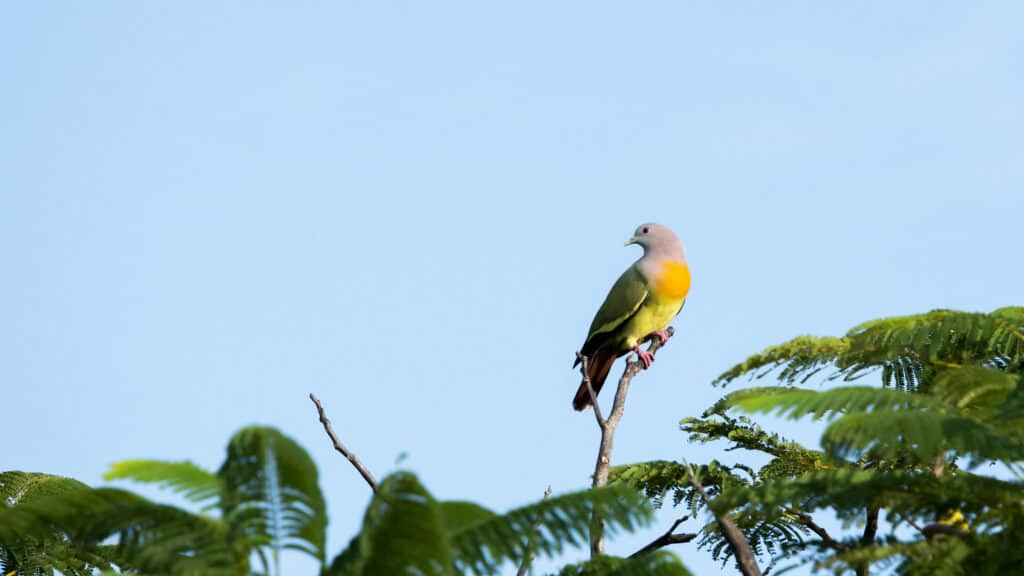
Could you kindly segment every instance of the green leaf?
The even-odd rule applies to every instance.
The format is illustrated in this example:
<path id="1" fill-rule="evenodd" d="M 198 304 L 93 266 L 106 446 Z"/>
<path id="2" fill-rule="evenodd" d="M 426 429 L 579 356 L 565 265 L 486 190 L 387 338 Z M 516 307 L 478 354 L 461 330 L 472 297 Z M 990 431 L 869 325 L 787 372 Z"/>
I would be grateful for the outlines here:
<path id="1" fill-rule="evenodd" d="M 426 576 L 446 576 L 454 574 L 441 508 L 413 474 L 406 472 L 398 472 L 387 477 L 381 482 L 366 512 L 360 533 L 332 563 L 328 573 L 333 576 L 348 576 L 398 574 L 418 574 Z"/>
<path id="2" fill-rule="evenodd" d="M 887 411 L 849 414 L 833 422 L 826 430 L 821 441 L 831 454 L 837 457 L 851 457 L 870 450 L 876 456 L 896 457 L 903 452 L 909 452 L 915 455 L 924 463 L 951 450 L 961 456 L 982 460 L 1019 460 L 1024 454 L 1024 447 L 1019 442 L 1001 435 L 987 425 L 965 417 L 937 412 L 912 410 L 903 412 Z"/>
<path id="3" fill-rule="evenodd" d="M 786 388 L 772 387 L 746 389 L 729 395 L 721 402 L 727 405 L 737 407 L 748 412 L 760 412 L 767 413 L 776 412 L 778 416 L 797 419 L 807 416 L 812 416 L 817 419 L 837 416 L 845 413 L 884 410 L 901 410 L 926 407 L 937 408 L 943 407 L 943 403 L 922 395 L 912 394 L 899 390 L 860 386 L 846 386 L 823 391 L 818 391 L 796 388 Z"/>
<path id="4" fill-rule="evenodd" d="M 151 460 L 126 460 L 113 464 L 104 476 L 105 480 L 127 479 L 143 483 L 152 483 L 182 496 L 192 502 L 204 504 L 206 509 L 215 507 L 221 493 L 221 481 L 217 475 L 200 467 L 189 461 L 174 462 Z"/>
<path id="5" fill-rule="evenodd" d="M 268 547 L 275 566 L 281 550 L 292 549 L 301 551 L 324 563 L 327 518 L 324 499 L 319 486 L 317 468 L 307 452 L 295 441 L 273 428 L 253 426 L 244 428 L 235 434 L 229 442 L 226 459 L 218 473 L 222 488 L 221 507 L 230 531 L 230 540 L 245 548 L 258 549 Z M 269 558 L 264 570 L 269 572 Z"/>
<path id="6" fill-rule="evenodd" d="M 602 556 L 594 560 L 566 566 L 559 572 L 559 576 L 691 576 L 691 574 L 674 554 L 661 550 L 634 558 L 621 558 L 613 556 Z"/>
<path id="7" fill-rule="evenodd" d="M 594 508 L 599 508 L 605 520 L 607 534 L 613 535 L 619 530 L 632 531 L 638 527 L 648 525 L 653 518 L 653 512 L 641 495 L 626 485 L 614 485 L 601 488 L 581 491 L 551 497 L 513 510 L 449 534 L 451 547 L 460 567 L 476 574 L 492 574 L 507 560 L 519 565 L 530 552 L 551 558 L 564 550 L 566 545 L 579 546 L 589 543 L 589 528 Z"/>

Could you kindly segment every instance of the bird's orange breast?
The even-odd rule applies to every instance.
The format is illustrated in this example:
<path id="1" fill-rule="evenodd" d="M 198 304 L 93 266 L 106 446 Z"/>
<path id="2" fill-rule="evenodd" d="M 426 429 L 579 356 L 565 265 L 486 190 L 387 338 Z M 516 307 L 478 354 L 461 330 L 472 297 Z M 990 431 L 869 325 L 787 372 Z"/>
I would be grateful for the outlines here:
<path id="1" fill-rule="evenodd" d="M 679 262 L 672 261 L 662 263 L 658 274 L 653 284 L 653 291 L 659 296 L 681 300 L 685 298 L 690 287 L 691 278 L 689 268 L 685 262 Z"/>

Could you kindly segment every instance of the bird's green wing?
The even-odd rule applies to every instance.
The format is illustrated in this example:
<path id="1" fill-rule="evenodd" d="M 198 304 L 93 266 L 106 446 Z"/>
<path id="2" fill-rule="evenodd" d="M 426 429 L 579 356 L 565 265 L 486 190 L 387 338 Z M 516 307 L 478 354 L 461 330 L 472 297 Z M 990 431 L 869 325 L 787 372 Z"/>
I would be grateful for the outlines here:
<path id="1" fill-rule="evenodd" d="M 649 294 L 649 287 L 645 279 L 635 265 L 627 269 L 615 283 L 595 316 L 590 328 L 584 350 L 589 349 L 594 341 L 613 332 L 637 312 Z"/>

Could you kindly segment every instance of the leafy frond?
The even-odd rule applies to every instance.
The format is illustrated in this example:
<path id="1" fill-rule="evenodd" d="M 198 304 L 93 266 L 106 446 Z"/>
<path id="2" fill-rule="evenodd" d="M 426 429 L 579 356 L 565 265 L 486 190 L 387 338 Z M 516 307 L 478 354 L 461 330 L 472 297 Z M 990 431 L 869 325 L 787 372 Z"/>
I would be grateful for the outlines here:
<path id="1" fill-rule="evenodd" d="M 126 460 L 113 464 L 104 476 L 105 480 L 127 479 L 142 483 L 152 483 L 182 496 L 192 502 L 204 504 L 206 509 L 215 507 L 221 491 L 221 481 L 217 475 L 200 467 L 189 461 L 173 462 L 153 460 Z"/>
<path id="2" fill-rule="evenodd" d="M 950 509 L 958 509 L 965 515 L 993 508 L 1010 507 L 1020 510 L 1024 489 L 1020 484 L 962 472 L 937 477 L 930 472 L 859 470 L 836 470 L 809 473 L 797 478 L 767 481 L 755 486 L 741 487 L 729 491 L 714 501 L 714 505 L 724 511 L 742 507 L 756 512 L 764 518 L 772 518 L 783 514 L 789 507 L 811 511 L 820 508 L 830 508 L 841 516 L 845 512 L 861 513 L 867 506 L 879 507 L 906 517 L 937 517 Z"/>
<path id="3" fill-rule="evenodd" d="M 768 517 L 742 510 L 729 515 L 744 534 L 753 551 L 757 556 L 765 558 L 772 564 L 786 551 L 803 544 L 808 530 L 791 515 L 775 515 Z M 733 551 L 721 530 L 720 524 L 712 519 L 701 530 L 698 548 L 710 550 L 713 560 L 721 562 L 723 566 L 735 558 Z"/>
<path id="4" fill-rule="evenodd" d="M 221 505 L 223 516 L 231 531 L 230 540 L 252 550 L 268 546 L 275 558 L 280 551 L 286 549 L 299 550 L 324 563 L 327 516 L 324 499 L 319 486 L 317 468 L 307 452 L 295 441 L 273 428 L 253 426 L 238 431 L 229 442 L 226 459 L 218 473 L 221 487 Z"/>
<path id="5" fill-rule="evenodd" d="M 923 463 L 952 450 L 961 457 L 972 457 L 975 463 L 987 460 L 1019 460 L 1024 454 L 1024 447 L 1020 442 L 1002 435 L 981 422 L 954 414 L 947 414 L 935 411 L 909 410 L 900 412 L 864 412 L 848 414 L 829 425 L 822 438 L 822 442 L 832 456 L 841 457 L 854 457 L 869 451 L 876 457 L 896 457 L 906 453 L 914 454 Z"/>
<path id="6" fill-rule="evenodd" d="M 750 375 L 754 378 L 759 378 L 777 369 L 781 369 L 777 379 L 784 382 L 805 382 L 820 371 L 834 362 L 849 348 L 849 341 L 845 338 L 805 336 L 797 337 L 783 344 L 772 346 L 729 369 L 713 381 L 714 385 L 725 385 L 744 375 Z"/>
<path id="7" fill-rule="evenodd" d="M 633 558 L 623 558 L 612 556 L 602 556 L 596 559 L 581 563 L 568 565 L 562 568 L 557 576 L 691 576 L 691 574 L 674 554 L 663 550 Z"/>
<path id="8" fill-rule="evenodd" d="M 690 485 L 684 465 L 669 461 L 651 461 L 647 462 L 613 467 L 610 472 L 610 482 L 624 484 L 642 492 L 657 507 L 662 507 L 666 497 L 671 493 L 673 506 L 683 505 L 691 515 L 695 515 L 705 506 L 698 492 Z M 695 474 L 709 495 L 713 497 L 733 487 L 748 486 L 754 478 L 753 473 L 746 467 L 730 467 L 714 460 L 706 465 L 692 467 Z"/>
<path id="9" fill-rule="evenodd" d="M 846 386 L 823 391 L 819 391 L 796 388 L 781 389 L 777 387 L 752 388 L 728 395 L 723 401 L 726 405 L 738 407 L 749 412 L 775 413 L 782 418 L 798 419 L 809 415 L 819 419 L 854 412 L 916 409 L 923 408 L 942 408 L 941 402 L 923 395 L 913 394 L 898 390 L 861 386 Z"/>
<path id="10" fill-rule="evenodd" d="M 195 572 L 198 567 L 208 574 L 227 574 L 236 572 L 237 561 L 226 544 L 222 527 L 215 521 L 194 515 L 173 507 L 155 504 L 130 492 L 114 489 L 91 489 L 83 485 L 77 489 L 62 491 L 28 501 L 23 499 L 16 505 L 0 510 L 0 545 L 8 554 L 19 557 L 19 570 L 48 567 L 64 573 L 91 573 L 95 569 L 108 569 L 113 565 L 149 573 L 186 574 Z M 102 545 L 108 538 L 116 538 L 116 546 Z"/>
<path id="11" fill-rule="evenodd" d="M 332 576 L 349 576 L 383 574 L 420 574 L 426 576 L 448 576 L 454 574 L 454 565 L 447 542 L 441 508 L 413 474 L 401 471 L 382 480 L 365 514 L 361 531 L 333 562 L 326 573 Z"/>
<path id="12" fill-rule="evenodd" d="M 76 480 L 70 478 L 48 474 L 17 471 L 0 472 L 0 503 L 7 506 L 11 506 L 28 503 L 56 496 L 63 495 L 87 488 L 88 486 Z"/>
<path id="13" fill-rule="evenodd" d="M 854 379 L 880 368 L 883 385 L 911 391 L 927 384 L 935 368 L 953 368 L 968 365 L 980 365 L 1018 372 L 1024 363 L 1024 325 L 1021 321 L 1021 308 L 1001 308 L 990 314 L 942 310 L 908 316 L 886 318 L 864 323 L 853 328 L 842 338 L 802 336 L 780 345 L 770 347 L 723 373 L 714 383 L 724 385 L 744 375 L 759 378 L 778 369 L 777 379 L 787 383 L 804 382 L 832 366 L 832 370 L 825 373 L 826 378 Z"/>
<path id="14" fill-rule="evenodd" d="M 653 512 L 639 493 L 623 484 L 555 496 L 512 510 L 499 516 L 480 517 L 480 521 L 455 530 L 448 530 L 449 541 L 459 565 L 475 574 L 490 574 L 506 560 L 519 563 L 531 552 L 552 558 L 567 546 L 578 546 L 588 542 L 590 520 L 595 509 L 599 509 L 605 521 L 607 533 L 613 534 L 620 529 L 632 531 L 638 527 L 648 525 L 653 518 Z"/>
<path id="15" fill-rule="evenodd" d="M 588 541 L 590 521 L 595 508 L 600 508 L 610 534 L 619 529 L 631 530 L 648 524 L 654 515 L 640 494 L 625 486 L 611 486 L 550 497 L 499 515 L 478 505 L 466 502 L 436 502 L 411 472 L 400 472 L 388 476 L 381 484 L 366 512 L 362 529 L 343 552 L 332 561 L 328 573 L 334 576 L 346 576 L 416 572 L 426 574 L 470 573 L 480 575 L 497 573 L 505 562 L 521 563 L 528 555 L 555 556 L 567 545 L 578 546 Z"/>
<path id="16" fill-rule="evenodd" d="M 930 394 L 948 404 L 956 407 L 960 413 L 984 421 L 992 421 L 1002 413 L 1007 396 L 1015 390 L 1020 380 L 1020 376 L 990 367 L 970 366 L 954 369 L 944 370 L 937 376 Z"/>

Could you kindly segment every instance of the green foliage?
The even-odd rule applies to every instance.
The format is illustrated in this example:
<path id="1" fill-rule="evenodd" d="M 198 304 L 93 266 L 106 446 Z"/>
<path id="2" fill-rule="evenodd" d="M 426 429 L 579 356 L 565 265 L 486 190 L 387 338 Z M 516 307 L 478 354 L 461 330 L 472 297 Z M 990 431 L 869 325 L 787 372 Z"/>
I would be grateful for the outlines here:
<path id="1" fill-rule="evenodd" d="M 5 478 L 29 476 L 28 486 L 46 485 L 45 494 L 34 495 L 24 489 L 20 499 L 0 511 L 0 557 L 5 571 L 17 570 L 21 573 L 48 574 L 57 571 L 66 574 L 92 574 L 96 569 L 109 570 L 116 567 L 150 573 L 187 574 L 199 569 L 208 574 L 234 574 L 234 558 L 223 540 L 223 532 L 206 520 L 173 507 L 156 504 L 129 492 L 116 489 L 93 489 L 72 480 L 13 472 L 0 475 Z M 117 539 L 117 545 L 103 545 L 110 538 Z"/>
<path id="2" fill-rule="evenodd" d="M 318 485 L 316 468 L 306 452 L 294 441 L 272 428 L 251 427 L 240 430 L 230 441 L 225 461 L 217 475 L 188 462 L 133 460 L 113 464 L 106 479 L 126 479 L 155 484 L 204 506 L 202 510 L 220 512 L 215 518 L 151 502 L 121 489 L 91 489 L 76 481 L 48 476 L 11 472 L 0 475 L 0 491 L 8 507 L 0 510 L 0 555 L 5 567 L 12 566 L 26 572 L 92 573 L 97 568 L 106 570 L 115 567 L 147 573 L 174 574 L 250 574 L 250 556 L 260 559 L 263 574 L 271 571 L 281 550 L 296 549 L 324 561 L 327 517 L 323 498 Z M 101 542 L 116 539 L 116 546 L 101 546 Z M 55 557 L 75 560 L 60 564 L 50 558 Z"/>
<path id="3" fill-rule="evenodd" d="M 441 508 L 413 474 L 398 473 L 385 478 L 381 483 L 365 514 L 362 529 L 346 550 L 332 564 L 328 574 L 339 576 L 382 574 L 420 574 L 432 576 L 445 576 L 454 574 L 451 553 L 447 545 Z"/>
<path id="4" fill-rule="evenodd" d="M 125 460 L 112 465 L 104 476 L 105 480 L 125 479 L 143 483 L 151 483 L 180 495 L 192 502 L 204 504 L 206 509 L 216 508 L 222 489 L 221 481 L 218 476 L 188 461 L 172 462 L 149 460 Z"/>
<path id="5" fill-rule="evenodd" d="M 45 520 L 37 520 L 34 516 L 35 510 L 44 510 L 49 500 L 62 500 L 89 489 L 85 485 L 72 479 L 46 474 L 9 471 L 0 473 L 0 561 L 0 573 L 18 572 L 32 574 L 51 574 L 57 571 L 68 575 L 91 574 L 95 568 L 103 569 L 111 566 L 109 558 L 100 550 L 83 550 L 70 545 L 67 535 L 49 530 Z"/>
<path id="6" fill-rule="evenodd" d="M 325 560 L 326 511 L 315 464 L 296 442 L 273 428 L 248 426 L 231 437 L 223 464 L 213 473 L 191 463 L 132 460 L 115 464 L 106 477 L 153 484 L 198 505 L 197 513 L 153 502 L 121 489 L 89 487 L 68 478 L 16 471 L 0 473 L 0 574 L 172 574 L 235 575 L 280 573 L 279 554 L 294 549 L 317 559 L 323 573 L 338 576 L 496 574 L 510 565 L 524 566 L 535 556 L 555 558 L 569 546 L 585 546 L 594 510 L 601 510 L 609 534 L 648 525 L 654 512 L 647 504 L 680 506 L 702 523 L 696 544 L 726 565 L 734 554 L 715 516 L 728 515 L 745 536 L 757 556 L 769 565 L 810 563 L 815 569 L 866 574 L 874 566 L 895 574 L 1002 574 L 1018 572 L 1024 555 L 1024 307 L 1008 307 L 986 314 L 942 310 L 863 323 L 840 338 L 803 336 L 765 350 L 725 372 L 716 382 L 725 385 L 745 376 L 776 379 L 783 385 L 751 387 L 731 392 L 698 417 L 686 417 L 679 423 L 691 442 L 716 444 L 740 457 L 730 463 L 725 456 L 692 468 L 708 499 L 694 487 L 683 464 L 661 460 L 615 467 L 608 487 L 547 498 L 500 514 L 469 501 L 438 502 L 411 472 L 399 472 L 384 478 L 365 511 L 361 530 L 327 567 Z M 635 558 L 602 557 L 563 568 L 561 576 L 655 574 L 689 574 L 675 556 L 661 549 Z M 821 449 L 808 448 L 766 428 L 754 418 L 765 414 L 786 419 L 810 419 L 822 423 Z M 799 388 L 817 375 L 824 382 L 853 380 L 877 372 L 882 386 L 851 385 L 822 389 Z M 843 523 L 842 530 L 830 534 L 813 519 L 823 509 Z"/>
<path id="7" fill-rule="evenodd" d="M 568 545 L 577 546 L 587 542 L 590 519 L 595 507 L 602 509 L 610 534 L 617 529 L 633 530 L 650 522 L 653 514 L 640 495 L 625 486 L 617 486 L 566 494 L 545 499 L 498 515 L 480 506 L 465 502 L 436 502 L 411 472 L 399 472 L 385 479 L 368 507 L 360 533 L 332 563 L 328 573 L 335 576 L 346 576 L 399 573 L 444 574 L 497 574 L 505 562 L 520 564 L 530 555 L 554 557 Z"/>
<path id="8" fill-rule="evenodd" d="M 783 344 L 771 347 L 728 370 L 716 379 L 716 383 L 725 385 L 744 375 L 760 378 L 774 371 L 778 380 L 789 383 L 804 383 L 814 376 L 830 368 L 826 378 L 854 379 L 874 370 L 881 370 L 883 384 L 903 390 L 914 390 L 922 386 L 927 387 L 938 369 L 972 365 L 991 367 L 1018 373 L 1024 361 L 1024 307 L 1005 307 L 988 314 L 941 310 L 916 315 L 888 318 L 867 322 L 853 328 L 842 338 L 801 336 Z"/>
<path id="9" fill-rule="evenodd" d="M 800 337 L 757 354 L 724 373 L 716 382 L 724 385 L 746 375 L 756 379 L 771 376 L 787 386 L 750 387 L 729 394 L 697 418 L 685 418 L 680 424 L 692 441 L 726 443 L 729 450 L 768 455 L 770 460 L 758 469 L 740 463 L 729 465 L 716 460 L 695 469 L 712 497 L 715 511 L 731 515 L 759 555 L 813 563 L 817 568 L 865 573 L 872 563 L 900 574 L 1012 573 L 1020 565 L 1022 541 L 1008 527 L 1024 525 L 1024 436 L 1024 308 L 1012 307 L 985 314 L 942 310 L 863 323 L 840 338 Z M 641 489 L 658 506 L 671 494 L 673 504 L 684 504 L 693 515 L 704 511 L 704 503 L 689 486 L 682 466 L 669 462 L 652 462 L 617 468 L 612 477 Z M 766 430 L 749 417 L 735 411 L 794 419 L 808 418 L 823 422 L 822 451 L 808 449 Z M 850 386 L 819 390 L 794 387 L 820 375 L 824 381 L 853 379 L 878 371 L 882 387 Z M 732 554 L 713 521 L 705 524 L 699 544 L 718 558 Z M 830 535 L 814 522 L 811 512 L 827 510 L 860 533 Z M 919 527 L 917 538 L 895 531 L 880 536 L 874 519 L 880 515 L 894 525 Z M 1009 478 L 969 473 L 987 463 L 1000 463 L 1017 475 Z M 952 510 L 960 521 L 948 521 Z"/>
<path id="10" fill-rule="evenodd" d="M 276 565 L 279 552 L 285 549 L 299 550 L 324 563 L 327 517 L 324 499 L 319 487 L 317 468 L 307 452 L 293 440 L 273 428 L 252 426 L 238 431 L 229 442 L 226 459 L 218 473 L 222 488 L 220 506 L 223 517 L 229 528 L 231 540 L 244 548 L 260 550 L 269 547 Z M 260 555 L 265 571 L 269 572 L 268 560 L 265 555 Z"/>
<path id="11" fill-rule="evenodd" d="M 89 487 L 75 480 L 42 474 L 8 472 L 0 474 L 0 566 L 6 573 L 90 575 L 98 572 L 211 576 L 279 573 L 277 555 L 291 548 L 323 560 L 326 517 L 315 465 L 299 445 L 273 428 L 247 427 L 230 439 L 225 460 L 216 475 L 189 462 L 134 460 L 114 464 L 106 477 L 155 484 L 218 514 L 199 514 L 151 501 L 121 489 Z M 555 557 L 567 547 L 586 544 L 593 510 L 601 509 L 609 534 L 648 525 L 654 513 L 641 495 L 624 485 L 555 496 L 499 514 L 468 501 L 437 502 L 412 473 L 400 472 L 384 478 L 368 506 L 360 532 L 322 573 L 352 575 L 420 574 L 424 575 L 495 574 L 509 562 L 518 565 L 535 556 Z M 618 564 L 602 574 L 685 574 L 676 558 L 662 554 L 650 554 Z"/>
<path id="12" fill-rule="evenodd" d="M 622 558 L 611 556 L 601 556 L 594 560 L 566 566 L 559 572 L 557 576 L 691 576 L 692 573 L 688 571 L 675 555 L 665 551 L 658 551 L 641 557 Z"/>

